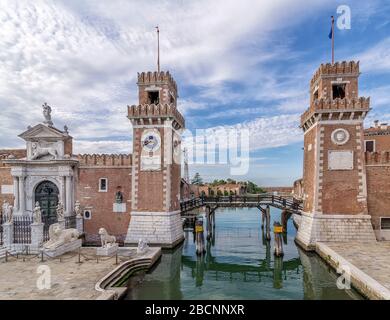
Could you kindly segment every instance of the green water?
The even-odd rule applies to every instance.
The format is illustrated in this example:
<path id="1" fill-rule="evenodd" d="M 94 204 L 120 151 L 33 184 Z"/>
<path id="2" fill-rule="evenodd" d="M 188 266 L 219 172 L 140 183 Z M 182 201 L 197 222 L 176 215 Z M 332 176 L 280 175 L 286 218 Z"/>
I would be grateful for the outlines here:
<path id="1" fill-rule="evenodd" d="M 288 225 L 288 231 L 284 246 L 284 258 L 275 258 L 273 254 L 273 234 L 270 242 L 264 240 L 259 209 L 240 208 L 238 209 L 221 209 L 216 211 L 216 225 L 213 238 L 206 243 L 207 251 L 203 258 L 196 255 L 194 239 L 192 231 L 185 231 L 185 240 L 183 244 L 174 250 L 164 252 L 160 261 L 150 272 L 139 272 L 129 279 L 126 299 L 277 299 L 362 299 L 355 290 L 338 290 L 336 283 L 337 276 L 316 254 L 308 254 L 295 245 L 294 239 L 296 231 L 290 218 Z M 280 210 L 271 209 L 271 220 L 280 222 Z"/>

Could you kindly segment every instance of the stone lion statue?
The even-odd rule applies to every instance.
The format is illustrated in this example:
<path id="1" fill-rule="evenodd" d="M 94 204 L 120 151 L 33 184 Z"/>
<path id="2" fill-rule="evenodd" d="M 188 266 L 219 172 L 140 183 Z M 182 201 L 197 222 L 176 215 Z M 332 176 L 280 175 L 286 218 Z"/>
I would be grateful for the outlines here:
<path id="1" fill-rule="evenodd" d="M 32 142 L 32 155 L 31 160 L 35 160 L 45 156 L 52 156 L 53 159 L 57 159 L 58 158 L 58 154 L 56 149 L 51 147 L 41 147 L 38 143 L 34 142 L 33 144 Z"/>
<path id="2" fill-rule="evenodd" d="M 101 240 L 101 246 L 104 247 L 112 246 L 116 241 L 116 237 L 114 236 L 109 235 L 105 228 L 100 228 L 98 233 L 99 233 Z"/>
<path id="3" fill-rule="evenodd" d="M 139 239 L 137 250 L 138 255 L 139 254 L 143 254 L 147 252 L 149 248 L 149 247 L 146 241 L 142 239 Z"/>
<path id="4" fill-rule="evenodd" d="M 69 228 L 71 229 L 62 229 L 60 225 L 61 224 L 56 223 L 49 226 L 49 238 L 50 240 L 45 243 L 44 243 L 43 247 L 46 249 L 54 249 L 62 245 L 73 241 L 78 239 L 79 237 L 79 233 L 77 229 Z"/>

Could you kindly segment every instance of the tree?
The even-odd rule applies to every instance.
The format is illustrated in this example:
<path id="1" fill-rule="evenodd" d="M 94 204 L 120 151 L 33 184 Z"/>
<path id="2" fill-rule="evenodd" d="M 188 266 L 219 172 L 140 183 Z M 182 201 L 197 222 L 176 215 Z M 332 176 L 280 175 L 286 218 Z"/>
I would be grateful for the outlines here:
<path id="1" fill-rule="evenodd" d="M 195 174 L 192 180 L 191 179 L 191 184 L 198 185 L 203 185 L 203 180 L 198 172 L 196 173 Z"/>
<path id="2" fill-rule="evenodd" d="M 247 193 L 254 194 L 265 193 L 265 191 L 260 187 L 259 187 L 254 183 L 250 181 L 248 181 L 246 185 L 247 189 Z"/>

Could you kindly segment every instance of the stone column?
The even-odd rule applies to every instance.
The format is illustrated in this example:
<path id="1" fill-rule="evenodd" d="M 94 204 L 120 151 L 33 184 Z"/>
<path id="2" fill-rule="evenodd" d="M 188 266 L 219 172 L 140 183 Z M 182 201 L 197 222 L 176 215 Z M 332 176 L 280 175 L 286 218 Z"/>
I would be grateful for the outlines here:
<path id="1" fill-rule="evenodd" d="M 60 201 L 65 207 L 66 203 L 65 203 L 66 201 L 65 184 L 65 181 L 66 177 L 64 176 L 60 177 L 62 178 L 61 191 L 60 197 Z"/>
<path id="2" fill-rule="evenodd" d="M 39 250 L 42 246 L 43 242 L 43 233 L 44 225 L 45 224 L 37 222 L 39 223 L 35 223 L 31 224 L 31 249 L 30 247 L 31 252 L 39 252 Z"/>
<path id="3" fill-rule="evenodd" d="M 22 216 L 25 212 L 25 197 L 26 199 L 25 192 L 25 177 L 23 176 L 19 176 L 19 212 Z"/>
<path id="4" fill-rule="evenodd" d="M 77 215 L 76 218 L 76 228 L 80 234 L 83 233 L 83 217 L 81 215 Z"/>
<path id="5" fill-rule="evenodd" d="M 4 223 L 3 226 L 3 245 L 9 250 L 11 250 L 14 242 L 13 225 L 12 221 L 11 223 Z"/>
<path id="6" fill-rule="evenodd" d="M 14 195 L 15 199 L 14 200 L 14 210 L 15 212 L 19 211 L 19 181 L 17 176 L 13 176 Z"/>
<path id="7" fill-rule="evenodd" d="M 66 181 L 66 194 L 65 215 L 68 216 L 72 215 L 73 214 L 72 209 L 72 186 L 71 181 L 72 177 L 71 176 L 67 176 L 65 177 Z"/>

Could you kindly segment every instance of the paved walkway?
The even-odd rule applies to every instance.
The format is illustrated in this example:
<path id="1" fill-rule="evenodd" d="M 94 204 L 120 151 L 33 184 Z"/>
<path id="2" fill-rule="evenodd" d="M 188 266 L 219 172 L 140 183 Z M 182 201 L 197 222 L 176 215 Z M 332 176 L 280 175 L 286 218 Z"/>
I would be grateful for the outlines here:
<path id="1" fill-rule="evenodd" d="M 352 283 L 362 294 L 371 299 L 390 299 L 390 242 L 383 242 L 362 243 L 354 242 L 343 243 L 337 242 L 318 243 L 316 249 L 317 253 L 335 268 L 345 266 L 351 267 L 351 277 Z"/>
<path id="2" fill-rule="evenodd" d="M 95 284 L 102 278 L 117 267 L 115 255 L 113 258 L 101 257 L 98 263 L 95 257 L 96 248 L 82 248 L 82 263 L 78 264 L 78 252 L 67 253 L 61 257 L 61 261 L 57 258 L 49 261 L 45 258 L 46 262 L 40 262 L 40 257 L 29 257 L 23 262 L 22 258 L 17 259 L 10 257 L 6 263 L 3 258 L 0 262 L 0 300 L 14 299 L 21 300 L 37 300 L 52 299 L 65 300 L 72 299 L 81 300 L 97 299 L 101 293 L 95 290 Z M 41 276 L 38 272 L 38 267 L 43 265 L 49 266 L 51 274 L 51 289 L 38 290 L 37 286 L 37 280 Z M 133 250 L 129 252 L 127 257 L 119 257 L 119 263 L 128 260 L 136 256 L 136 251 Z"/>

